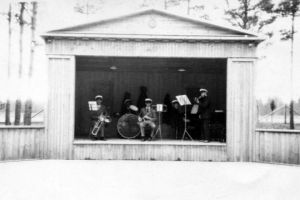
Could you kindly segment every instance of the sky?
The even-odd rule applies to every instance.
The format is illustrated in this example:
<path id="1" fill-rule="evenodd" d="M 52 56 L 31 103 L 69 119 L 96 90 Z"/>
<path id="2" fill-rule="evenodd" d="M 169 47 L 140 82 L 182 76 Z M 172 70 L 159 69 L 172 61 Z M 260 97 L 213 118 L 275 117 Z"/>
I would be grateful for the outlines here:
<path id="1" fill-rule="evenodd" d="M 5 99 L 7 94 L 12 98 L 16 98 L 16 92 L 10 92 L 21 90 L 21 98 L 26 98 L 27 94 L 33 96 L 36 101 L 44 101 L 47 93 L 47 66 L 44 48 L 44 41 L 38 36 L 49 30 L 82 23 L 89 21 L 93 21 L 112 16 L 116 16 L 146 8 L 145 6 L 155 8 L 164 9 L 164 0 L 101 0 L 38 0 L 37 30 L 36 32 L 37 44 L 35 54 L 33 81 L 31 84 L 23 84 L 26 79 L 24 77 L 21 83 L 17 78 L 18 58 L 18 37 L 19 29 L 15 22 L 13 28 L 12 65 L 11 63 L 12 76 L 7 85 L 7 53 L 8 46 L 7 21 L 4 15 L 0 15 L 0 67 L 1 71 L 0 76 L 0 92 L 1 90 L 0 101 Z M 265 101 L 269 98 L 279 98 L 286 102 L 290 100 L 290 61 L 289 57 L 290 47 L 290 42 L 281 42 L 277 34 L 269 41 L 272 45 L 261 44 L 258 48 L 258 60 L 256 70 L 256 85 L 255 83 L 256 98 Z M 206 6 L 204 13 L 209 15 L 211 20 L 218 23 L 229 24 L 224 18 L 224 8 L 236 6 L 236 1 L 228 0 L 229 4 L 224 0 L 201 0 L 201 3 Z M 300 37 L 298 32 L 295 38 L 295 60 L 293 77 L 294 79 L 294 98 L 300 98 L 300 55 Z M 87 1 L 94 3 L 100 2 L 99 7 L 94 14 L 84 15 L 74 12 L 74 6 L 78 3 L 82 3 Z M 28 73 L 30 42 L 30 35 L 28 24 L 25 28 L 24 40 L 26 40 L 24 50 L 28 54 L 24 56 L 24 74 Z M 268 28 L 276 32 L 285 27 L 289 28 L 289 20 L 279 20 Z M 9 2 L 12 2 L 14 6 L 14 12 L 19 12 L 15 3 L 19 1 L 0 0 L 0 13 L 7 12 Z M 179 6 L 168 7 L 168 11 L 181 14 L 186 14 L 187 10 L 186 1 Z M 296 31 L 300 26 L 300 20 L 296 20 Z M 192 5 L 200 0 L 191 0 Z M 196 17 L 193 12 L 191 16 Z"/>

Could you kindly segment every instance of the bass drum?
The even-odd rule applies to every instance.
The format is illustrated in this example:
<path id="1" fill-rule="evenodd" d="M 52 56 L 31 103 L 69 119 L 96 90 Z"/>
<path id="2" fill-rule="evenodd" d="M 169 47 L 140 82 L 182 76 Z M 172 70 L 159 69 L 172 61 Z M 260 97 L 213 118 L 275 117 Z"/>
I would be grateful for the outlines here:
<path id="1" fill-rule="evenodd" d="M 140 133 L 140 128 L 138 124 L 138 116 L 133 114 L 125 114 L 119 118 L 117 125 L 117 130 L 121 137 L 128 139 L 136 138 Z"/>

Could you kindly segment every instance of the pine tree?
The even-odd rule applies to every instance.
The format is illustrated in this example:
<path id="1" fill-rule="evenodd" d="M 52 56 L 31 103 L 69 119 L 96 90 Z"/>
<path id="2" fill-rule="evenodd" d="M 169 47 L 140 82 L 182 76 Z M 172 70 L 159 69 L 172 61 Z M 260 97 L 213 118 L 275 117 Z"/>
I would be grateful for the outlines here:
<path id="1" fill-rule="evenodd" d="M 273 9 L 274 5 L 275 4 L 272 4 L 271 0 L 260 0 L 256 3 L 253 3 L 256 1 L 252 0 L 238 0 L 239 3 L 237 8 L 231 8 L 225 11 L 225 14 L 230 18 L 226 19 L 234 25 L 244 29 L 251 30 L 260 31 L 264 26 L 272 23 L 275 21 L 276 17 L 272 12 L 269 12 Z M 229 1 L 228 3 L 227 2 L 229 8 L 230 6 Z"/>
<path id="2" fill-rule="evenodd" d="M 279 32 L 281 32 L 282 40 L 290 40 L 291 44 L 290 49 L 290 87 L 291 95 L 290 93 L 291 98 L 290 105 L 290 129 L 294 129 L 295 128 L 294 123 L 294 107 L 293 80 L 294 57 L 294 45 L 295 25 L 295 18 L 298 16 L 300 7 L 300 0 L 284 0 L 279 3 L 278 8 L 275 9 L 274 12 L 277 13 L 283 17 L 288 18 L 290 19 L 291 25 L 290 29 L 283 29 Z"/>

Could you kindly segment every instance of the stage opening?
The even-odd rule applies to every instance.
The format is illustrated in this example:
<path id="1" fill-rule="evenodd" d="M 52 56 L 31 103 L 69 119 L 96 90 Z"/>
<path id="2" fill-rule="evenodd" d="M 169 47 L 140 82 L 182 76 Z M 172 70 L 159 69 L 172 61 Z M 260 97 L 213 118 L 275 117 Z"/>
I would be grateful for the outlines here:
<path id="1" fill-rule="evenodd" d="M 78 56 L 76 59 L 76 78 L 75 121 L 75 139 L 89 139 L 89 133 L 93 126 L 91 119 L 91 108 L 88 103 L 94 101 L 96 95 L 103 95 L 103 105 L 105 105 L 110 116 L 111 122 L 105 126 L 104 136 L 106 140 L 121 139 L 133 139 L 140 140 L 140 130 L 135 121 L 136 117 L 133 115 L 138 115 L 141 106 L 141 101 L 140 97 L 145 95 L 153 100 L 152 107 L 157 110 L 157 104 L 164 104 L 163 112 L 157 112 L 157 118 L 161 119 L 156 121 L 155 140 L 181 140 L 184 132 L 184 106 L 180 106 L 179 111 L 183 120 L 174 122 L 171 110 L 173 109 L 171 101 L 178 95 L 182 95 L 186 94 L 192 104 L 186 107 L 187 112 L 186 129 L 191 137 L 196 141 L 201 139 L 201 131 L 199 127 L 200 120 L 198 114 L 192 114 L 195 102 L 194 98 L 200 96 L 199 89 L 204 88 L 208 90 L 209 108 L 209 141 L 226 142 L 226 69 L 227 59 L 205 58 L 163 58 L 129 57 L 90 57 Z M 129 115 L 124 114 L 124 106 L 123 102 L 127 95 L 132 101 L 132 105 L 138 107 L 139 111 L 134 112 Z M 184 140 L 191 140 L 186 134 Z"/>

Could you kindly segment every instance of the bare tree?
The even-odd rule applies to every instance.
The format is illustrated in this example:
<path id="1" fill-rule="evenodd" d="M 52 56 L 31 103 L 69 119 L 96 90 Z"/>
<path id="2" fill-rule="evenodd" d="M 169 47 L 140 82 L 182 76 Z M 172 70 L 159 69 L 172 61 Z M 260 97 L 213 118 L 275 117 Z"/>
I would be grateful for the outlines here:
<path id="1" fill-rule="evenodd" d="M 8 20 L 8 55 L 7 72 L 7 77 L 9 81 L 11 74 L 10 67 L 11 69 L 11 42 L 12 30 L 11 26 L 12 16 L 12 8 L 10 3 L 9 5 L 9 10 L 7 14 Z M 5 111 L 5 125 L 11 125 L 10 118 L 10 101 L 9 96 L 7 99 Z"/>
<path id="2" fill-rule="evenodd" d="M 35 34 L 36 22 L 37 6 L 37 2 L 31 2 L 32 6 L 31 25 L 31 41 L 30 56 L 29 71 L 28 73 L 29 85 L 31 85 L 31 82 L 33 70 L 34 61 L 35 43 Z M 30 96 L 26 101 L 25 104 L 24 123 L 24 125 L 31 125 L 32 106 L 32 100 Z"/>
<path id="3" fill-rule="evenodd" d="M 103 0 L 79 0 L 74 7 L 75 12 L 76 12 L 87 15 L 88 16 L 92 14 L 94 14 L 100 10 L 103 4 Z"/>
<path id="4" fill-rule="evenodd" d="M 24 18 L 25 2 L 20 2 L 20 12 L 18 16 L 18 20 L 20 28 L 19 39 L 19 66 L 18 75 L 20 81 L 22 77 L 23 63 L 23 41 L 24 23 Z M 20 95 L 18 95 L 18 97 L 16 101 L 15 110 L 15 120 L 14 124 L 16 125 L 20 125 L 21 113 L 21 102 Z"/>

